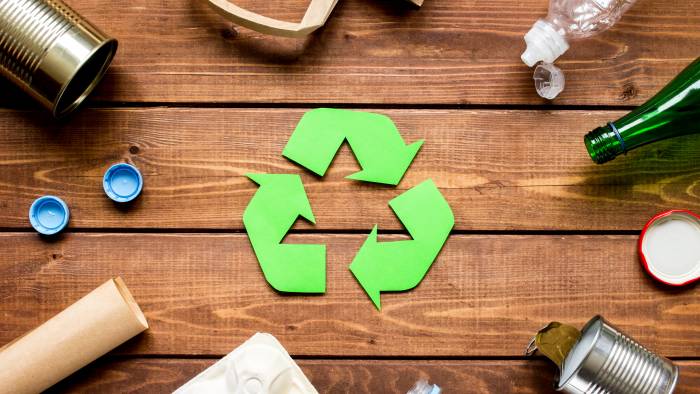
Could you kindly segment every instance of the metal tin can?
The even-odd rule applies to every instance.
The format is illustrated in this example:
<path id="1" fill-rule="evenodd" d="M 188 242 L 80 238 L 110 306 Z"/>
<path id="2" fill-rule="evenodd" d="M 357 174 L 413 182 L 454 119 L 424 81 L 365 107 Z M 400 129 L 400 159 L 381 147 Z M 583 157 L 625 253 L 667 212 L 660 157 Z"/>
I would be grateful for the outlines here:
<path id="1" fill-rule="evenodd" d="M 669 394 L 673 392 L 678 379 L 679 369 L 669 360 L 651 352 L 607 322 L 600 316 L 596 316 L 586 324 L 581 333 L 581 337 L 571 350 L 563 362 L 557 390 L 572 394 L 601 394 L 606 393 L 633 394 Z"/>
<path id="2" fill-rule="evenodd" d="M 56 118 L 67 115 L 80 105 L 97 84 L 104 74 L 117 50 L 117 41 L 107 36 L 79 15 L 60 0 L 0 0 L 0 73 L 16 84 L 51 111 Z"/>

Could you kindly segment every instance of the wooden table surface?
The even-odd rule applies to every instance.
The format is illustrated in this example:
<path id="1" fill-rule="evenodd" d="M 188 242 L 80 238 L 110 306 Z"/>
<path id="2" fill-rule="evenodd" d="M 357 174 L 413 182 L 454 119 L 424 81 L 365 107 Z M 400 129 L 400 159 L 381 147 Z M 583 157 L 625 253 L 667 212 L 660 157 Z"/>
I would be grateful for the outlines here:
<path id="1" fill-rule="evenodd" d="M 67 122 L 55 122 L 4 80 L 0 88 L 0 345 L 46 320 L 112 276 L 122 276 L 146 315 L 152 328 L 53 388 L 53 392 L 170 392 L 258 331 L 272 333 L 283 343 L 321 393 L 404 393 L 421 377 L 441 385 L 446 393 L 550 393 L 556 372 L 544 359 L 522 357 L 532 333 L 552 319 L 579 325 L 600 313 L 646 346 L 677 361 L 681 368 L 680 393 L 700 393 L 700 286 L 672 289 L 656 284 L 642 271 L 635 249 L 640 228 L 655 212 L 676 207 L 700 211 L 700 138 L 689 136 L 645 147 L 598 167 L 586 154 L 582 134 L 644 102 L 700 54 L 700 0 L 639 0 L 617 26 L 600 36 L 576 44 L 558 61 L 567 78 L 565 93 L 550 103 L 535 94 L 530 71 L 518 58 L 524 47 L 522 36 L 547 9 L 547 0 L 427 0 L 420 11 L 399 0 L 342 0 L 326 26 L 306 39 L 282 39 L 262 35 L 229 24 L 201 2 L 185 0 L 68 0 L 80 13 L 121 41 L 116 61 L 88 104 Z M 303 112 L 321 106 L 366 109 L 392 116 L 406 141 L 427 140 L 398 188 L 372 186 L 343 179 L 359 167 L 346 146 L 322 180 L 283 159 L 281 151 Z M 244 177 L 245 172 L 301 173 L 318 225 L 297 222 L 289 241 L 328 244 L 328 289 L 324 296 L 287 296 L 276 293 L 265 282 L 242 225 L 242 213 L 257 186 Z M 411 292 L 383 294 L 383 311 L 377 312 L 347 268 L 355 252 L 375 223 L 388 240 L 406 233 L 387 205 L 388 200 L 427 178 L 433 179 L 452 207 L 456 221 L 453 234 L 422 283 Z M 105 197 L 100 181 L 109 164 L 130 161 L 141 169 L 146 184 L 142 195 L 130 209 L 119 209 Z M 26 214 L 32 201 L 42 194 L 59 195 L 71 208 L 71 226 L 54 240 L 42 240 L 31 228 Z M 302 17 L 306 0 L 236 1 L 267 15 L 290 20 Z"/>

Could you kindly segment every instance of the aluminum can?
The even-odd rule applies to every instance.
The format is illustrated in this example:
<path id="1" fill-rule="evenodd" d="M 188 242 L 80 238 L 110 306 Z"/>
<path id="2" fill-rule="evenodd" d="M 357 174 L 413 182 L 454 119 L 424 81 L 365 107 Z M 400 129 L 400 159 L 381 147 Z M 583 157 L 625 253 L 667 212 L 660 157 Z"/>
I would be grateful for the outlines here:
<path id="1" fill-rule="evenodd" d="M 61 117 L 70 113 L 79 106 L 99 82 L 109 66 L 117 50 L 117 41 L 107 36 L 60 0 L 0 0 L 0 73 L 25 91 L 53 113 L 54 117 Z"/>
<path id="2" fill-rule="evenodd" d="M 679 373 L 678 367 L 669 360 L 651 352 L 623 333 L 600 316 L 596 316 L 586 324 L 581 333 L 581 337 L 568 354 L 562 365 L 557 390 L 571 394 L 671 394 L 675 388 Z"/>

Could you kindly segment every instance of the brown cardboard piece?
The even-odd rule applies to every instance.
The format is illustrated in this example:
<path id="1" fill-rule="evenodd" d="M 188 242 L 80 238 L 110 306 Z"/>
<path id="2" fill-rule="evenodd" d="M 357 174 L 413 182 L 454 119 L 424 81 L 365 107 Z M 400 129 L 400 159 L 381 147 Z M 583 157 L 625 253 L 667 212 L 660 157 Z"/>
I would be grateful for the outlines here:
<path id="1" fill-rule="evenodd" d="M 0 348 L 0 394 L 23 394 L 38 393 L 46 389 L 148 328 L 145 317 L 129 292 L 121 278 L 117 277 L 106 282 L 38 327 Z"/>
<path id="2" fill-rule="evenodd" d="M 226 0 L 208 0 L 208 2 L 220 15 L 237 24 L 262 33 L 286 37 L 302 37 L 307 35 L 324 25 L 338 1 L 339 0 L 311 0 L 306 12 L 301 22 L 298 23 L 283 21 L 267 17 L 242 8 Z M 408 0 L 417 6 L 421 6 L 424 0 Z"/>

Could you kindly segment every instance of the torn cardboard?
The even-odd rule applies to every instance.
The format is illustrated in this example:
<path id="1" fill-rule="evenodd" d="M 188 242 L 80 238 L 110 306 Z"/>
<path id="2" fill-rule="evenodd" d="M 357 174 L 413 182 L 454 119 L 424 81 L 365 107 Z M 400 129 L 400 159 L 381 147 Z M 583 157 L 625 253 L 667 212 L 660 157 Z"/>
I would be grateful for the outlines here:
<path id="1" fill-rule="evenodd" d="M 339 0 L 311 0 L 309 5 L 301 22 L 289 22 L 267 17 L 240 7 L 226 0 L 208 0 L 209 5 L 221 15 L 231 21 L 239 25 L 261 33 L 286 37 L 302 37 L 307 35 L 316 30 L 325 24 L 338 1 Z M 421 6 L 424 0 L 408 0 L 417 6 Z"/>

